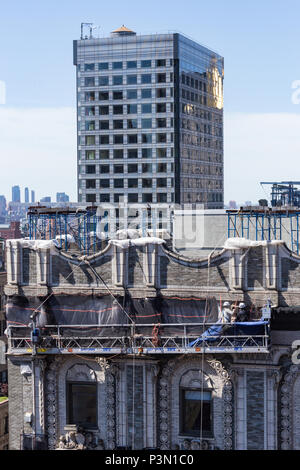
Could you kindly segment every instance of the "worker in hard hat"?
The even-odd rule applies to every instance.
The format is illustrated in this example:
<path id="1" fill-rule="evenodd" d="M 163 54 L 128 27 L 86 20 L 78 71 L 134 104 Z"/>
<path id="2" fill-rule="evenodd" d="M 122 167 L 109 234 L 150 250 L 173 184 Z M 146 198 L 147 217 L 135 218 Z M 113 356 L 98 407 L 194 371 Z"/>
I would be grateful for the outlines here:
<path id="1" fill-rule="evenodd" d="M 249 317 L 245 303 L 241 302 L 238 307 L 238 310 L 236 320 L 238 322 L 247 322 Z"/>
<path id="2" fill-rule="evenodd" d="M 223 304 L 223 306 L 222 310 L 220 314 L 220 323 L 231 323 L 232 313 L 233 313 L 230 307 L 231 307 L 229 302 L 227 301 L 226 300 Z"/>

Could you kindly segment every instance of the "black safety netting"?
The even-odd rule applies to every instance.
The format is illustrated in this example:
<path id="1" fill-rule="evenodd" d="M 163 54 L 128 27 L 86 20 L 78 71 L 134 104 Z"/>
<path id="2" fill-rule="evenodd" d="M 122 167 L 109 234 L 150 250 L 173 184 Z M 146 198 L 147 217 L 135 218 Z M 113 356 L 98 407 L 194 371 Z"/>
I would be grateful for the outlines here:
<path id="1" fill-rule="evenodd" d="M 32 325 L 31 315 L 35 316 L 35 326 L 42 329 L 59 326 L 61 334 L 80 333 L 80 335 L 123 336 L 129 336 L 133 324 L 145 334 L 150 334 L 154 325 L 159 325 L 162 329 L 164 324 L 174 325 L 173 332 L 178 331 L 180 325 L 185 324 L 187 333 L 199 331 L 199 324 L 202 330 L 208 324 L 216 322 L 218 317 L 218 308 L 216 299 L 212 297 L 206 299 L 191 297 L 185 298 L 160 296 L 153 298 L 133 298 L 129 295 L 113 297 L 112 295 L 95 296 L 73 295 L 52 295 L 47 298 L 14 296 L 8 298 L 6 309 L 7 325 L 19 327 L 13 331 L 22 335 L 22 329 Z M 167 333 L 171 333 L 170 326 Z"/>

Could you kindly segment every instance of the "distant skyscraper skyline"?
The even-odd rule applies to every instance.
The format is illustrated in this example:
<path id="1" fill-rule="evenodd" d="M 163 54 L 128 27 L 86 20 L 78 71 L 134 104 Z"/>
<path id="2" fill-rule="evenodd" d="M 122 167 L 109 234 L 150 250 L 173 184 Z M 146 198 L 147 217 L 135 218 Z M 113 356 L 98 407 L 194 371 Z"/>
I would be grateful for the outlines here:
<path id="1" fill-rule="evenodd" d="M 24 194 L 24 201 L 25 203 L 29 203 L 29 191 L 28 187 L 25 187 Z"/>
<path id="2" fill-rule="evenodd" d="M 16 185 L 12 187 L 12 202 L 21 202 L 21 198 L 20 187 Z"/>

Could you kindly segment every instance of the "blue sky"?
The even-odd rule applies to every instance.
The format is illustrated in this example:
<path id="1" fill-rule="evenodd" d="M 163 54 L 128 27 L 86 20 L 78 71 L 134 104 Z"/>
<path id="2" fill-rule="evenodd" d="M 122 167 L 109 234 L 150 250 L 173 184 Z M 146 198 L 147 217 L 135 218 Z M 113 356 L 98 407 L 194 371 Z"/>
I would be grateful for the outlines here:
<path id="1" fill-rule="evenodd" d="M 0 182 L 0 193 L 10 199 L 12 185 L 17 184 L 35 189 L 38 197 L 62 191 L 69 193 L 73 201 L 76 197 L 76 138 L 75 115 L 75 68 L 72 63 L 72 41 L 80 36 L 80 22 L 92 22 L 100 27 L 100 36 L 107 35 L 122 23 L 139 33 L 179 31 L 220 53 L 225 59 L 225 201 L 235 199 L 241 202 L 248 200 L 256 201 L 265 195 L 258 182 L 269 180 L 300 179 L 297 173 L 300 148 L 300 104 L 293 103 L 293 82 L 300 79 L 300 35 L 299 30 L 300 2 L 268 0 L 242 2 L 235 0 L 204 2 L 197 0 L 180 1 L 174 0 L 143 2 L 134 0 L 109 2 L 68 0 L 56 1 L 18 0 L 2 4 L 0 20 L 0 79 L 6 85 L 6 102 L 0 106 L 0 148 L 2 175 Z"/>

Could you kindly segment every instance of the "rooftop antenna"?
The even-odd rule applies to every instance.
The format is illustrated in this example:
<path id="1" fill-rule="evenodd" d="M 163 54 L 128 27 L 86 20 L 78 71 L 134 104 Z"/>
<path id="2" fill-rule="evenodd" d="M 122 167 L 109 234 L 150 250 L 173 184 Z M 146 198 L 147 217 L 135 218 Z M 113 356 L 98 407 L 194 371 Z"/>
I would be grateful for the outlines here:
<path id="1" fill-rule="evenodd" d="M 93 28 L 93 23 L 81 23 L 81 39 L 88 39 L 88 37 L 83 35 L 84 27 L 89 27 L 89 39 L 91 39 L 93 38 L 92 34 L 92 30 L 96 28 L 94 26 Z"/>

